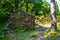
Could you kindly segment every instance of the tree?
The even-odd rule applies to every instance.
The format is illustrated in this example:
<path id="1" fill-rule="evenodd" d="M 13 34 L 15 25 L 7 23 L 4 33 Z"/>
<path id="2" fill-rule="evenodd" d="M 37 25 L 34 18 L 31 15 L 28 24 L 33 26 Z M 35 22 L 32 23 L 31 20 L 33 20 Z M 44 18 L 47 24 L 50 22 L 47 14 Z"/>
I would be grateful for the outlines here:
<path id="1" fill-rule="evenodd" d="M 55 0 L 50 0 L 51 12 L 51 30 L 56 31 L 57 30 L 57 26 L 56 17 L 56 13 L 55 4 Z"/>
<path id="2" fill-rule="evenodd" d="M 26 12 L 28 12 L 28 0 L 26 0 Z"/>
<path id="3" fill-rule="evenodd" d="M 19 9 L 18 8 L 18 0 L 15 0 L 15 10 Z"/>

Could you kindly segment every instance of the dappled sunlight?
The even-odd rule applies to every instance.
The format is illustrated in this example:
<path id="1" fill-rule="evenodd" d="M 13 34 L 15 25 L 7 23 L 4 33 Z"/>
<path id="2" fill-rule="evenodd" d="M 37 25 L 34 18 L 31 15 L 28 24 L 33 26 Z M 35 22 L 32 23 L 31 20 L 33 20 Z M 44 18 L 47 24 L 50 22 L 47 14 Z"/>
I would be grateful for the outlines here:
<path id="1" fill-rule="evenodd" d="M 60 40 L 60 14 L 58 6 L 59 6 L 56 1 L 55 3 L 55 0 L 50 0 L 52 1 L 49 0 L 48 2 L 45 0 L 1 0 L 0 3 L 0 40 Z M 57 24 L 56 22 L 57 20 Z"/>
<path id="2" fill-rule="evenodd" d="M 42 16 L 40 17 L 38 18 L 40 19 L 35 20 L 35 24 L 45 27 L 50 28 L 51 24 L 50 20 L 51 22 L 50 17 L 46 17 Z"/>
<path id="3" fill-rule="evenodd" d="M 42 16 L 41 17 L 40 16 L 38 20 L 35 20 L 35 23 L 38 25 L 49 28 L 51 27 L 51 23 L 50 20 L 51 22 L 50 18 L 49 18 Z M 57 17 L 57 28 L 60 29 L 60 16 L 58 14 Z M 45 21 L 45 19 L 46 19 L 46 20 Z M 48 20 L 50 21 L 47 21 Z M 38 26 L 37 25 L 37 27 L 38 27 Z"/>
<path id="4" fill-rule="evenodd" d="M 48 38 L 48 39 L 52 37 L 55 37 L 51 39 L 54 39 L 56 36 L 56 39 L 60 38 L 60 30 L 54 31 L 56 32 L 48 30 L 44 32 L 43 35 L 44 38 Z"/>
<path id="5" fill-rule="evenodd" d="M 31 38 L 35 39 L 33 38 L 39 34 L 39 31 L 27 31 L 22 33 L 20 32 L 16 32 L 14 33 L 17 38 L 17 39 L 22 40 L 30 40 Z M 21 35 L 20 36 L 20 34 L 21 34 Z"/>

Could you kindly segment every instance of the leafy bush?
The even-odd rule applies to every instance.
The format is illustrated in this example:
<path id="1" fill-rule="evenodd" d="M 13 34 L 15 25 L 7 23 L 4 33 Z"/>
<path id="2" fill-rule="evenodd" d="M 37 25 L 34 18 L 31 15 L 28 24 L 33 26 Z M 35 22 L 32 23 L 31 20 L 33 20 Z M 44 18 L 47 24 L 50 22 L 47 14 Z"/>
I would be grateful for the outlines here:
<path id="1" fill-rule="evenodd" d="M 8 22 L 2 22 L 4 23 L 0 23 L 0 40 L 8 40 L 7 36 L 4 36 L 4 29 L 5 29 L 9 26 Z"/>

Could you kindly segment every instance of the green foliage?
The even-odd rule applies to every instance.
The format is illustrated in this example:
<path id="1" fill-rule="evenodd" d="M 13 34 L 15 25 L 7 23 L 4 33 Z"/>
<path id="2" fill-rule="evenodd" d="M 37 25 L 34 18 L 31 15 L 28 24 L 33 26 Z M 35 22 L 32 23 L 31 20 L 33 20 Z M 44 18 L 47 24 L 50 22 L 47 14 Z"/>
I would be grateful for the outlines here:
<path id="1" fill-rule="evenodd" d="M 0 23 L 0 30 L 3 30 L 9 26 L 8 22 L 2 22 L 4 23 Z"/>
<path id="2" fill-rule="evenodd" d="M 50 37 L 56 36 L 60 36 L 60 30 L 55 31 L 55 32 L 50 30 L 50 29 L 46 31 L 43 33 L 43 36 L 47 38 L 47 37 L 51 36 Z M 49 34 L 49 35 L 48 36 L 48 34 Z"/>
<path id="3" fill-rule="evenodd" d="M 20 30 L 17 31 L 19 32 L 14 31 L 16 32 L 12 31 L 16 37 L 17 39 L 22 40 L 28 40 L 32 37 L 34 37 L 39 34 L 38 33 L 37 31 L 32 31 L 20 32 Z"/>
<path id="4" fill-rule="evenodd" d="M 51 37 L 46 38 L 49 40 L 56 40 L 56 37 L 55 36 L 51 36 Z"/>
<path id="5" fill-rule="evenodd" d="M 50 4 L 45 1 L 42 0 L 28 0 L 28 12 L 32 14 L 35 14 L 36 16 L 35 16 L 35 19 L 37 19 L 38 20 L 41 15 L 44 15 L 44 17 L 41 20 L 41 22 L 45 24 L 46 20 L 48 24 L 50 21 L 49 18 L 48 19 L 45 19 L 45 17 L 47 13 L 47 17 L 50 12 Z M 5 19 L 4 17 L 6 17 L 8 13 L 12 13 L 15 12 L 15 10 L 18 10 L 20 8 L 21 10 L 19 10 L 20 12 L 21 10 L 26 11 L 26 9 L 27 7 L 26 7 L 27 0 L 18 0 L 18 4 L 17 5 L 18 5 L 18 9 L 17 6 L 15 5 L 15 0 L 0 0 L 0 18 Z M 8 22 L 6 22 L 6 20 L 4 20 L 5 22 L 0 23 L 0 40 L 8 40 L 9 39 L 9 35 L 6 36 L 4 36 L 3 32 L 4 32 L 3 30 L 9 26 L 9 23 Z M 18 36 L 18 32 L 19 32 L 22 34 L 20 37 L 22 37 L 22 39 L 29 36 L 33 37 L 33 36 L 36 36 L 35 32 L 32 31 L 32 32 L 26 32 L 26 30 L 23 29 L 15 29 L 15 30 L 11 30 L 14 33 L 16 32 Z M 57 12 L 57 15 L 59 15 L 59 16 L 57 16 L 57 21 L 60 22 L 60 15 L 59 14 L 58 6 L 56 2 L 56 12 Z M 60 36 L 60 32 L 58 31 L 58 32 L 56 32 L 56 35 L 59 35 Z M 50 30 L 44 33 L 44 35 L 47 34 Z M 55 35 L 55 34 L 51 33 L 51 35 Z M 25 33 L 21 33 L 21 32 L 25 32 Z M 53 40 L 55 40 L 53 36 Z M 52 40 L 52 39 L 49 39 L 49 40 Z M 25 35 L 25 34 L 27 34 Z M 16 8 L 17 8 L 17 9 Z M 7 18 L 6 19 L 7 19 Z M 60 26 L 60 25 L 59 25 Z M 38 32 L 37 32 L 38 33 Z M 8 37 L 8 38 L 7 38 Z"/>
<path id="6" fill-rule="evenodd" d="M 8 36 L 9 35 L 5 36 L 4 33 L 4 29 L 5 29 L 9 26 L 8 22 L 2 22 L 4 23 L 0 23 L 0 40 L 8 40 L 10 38 L 7 38 Z"/>
<path id="7" fill-rule="evenodd" d="M 0 17 L 2 17 L 6 16 L 6 9 L 1 7 L 0 8 Z M 1 4 L 1 6 L 2 6 L 2 5 Z"/>
<path id="8" fill-rule="evenodd" d="M 48 39 L 49 40 L 57 40 L 60 36 L 60 30 L 58 30 L 54 32 L 50 30 L 48 30 L 43 33 L 44 37 Z M 49 35 L 48 36 L 48 34 L 49 34 Z"/>
<path id="9" fill-rule="evenodd" d="M 18 0 L 17 2 L 19 3 L 15 6 L 15 0 L 2 0 L 0 1 L 0 16 L 5 16 L 7 14 L 7 12 L 14 12 L 15 11 L 15 8 L 16 10 L 20 8 L 22 10 L 26 11 L 26 9 L 27 7 L 26 6 L 27 1 L 24 0 Z M 45 15 L 45 14 L 50 13 L 50 4 L 47 2 L 43 0 L 28 0 L 28 12 L 30 12 L 31 14 L 40 15 L 42 14 L 42 15 Z M 56 2 L 56 11 L 57 11 L 57 14 L 59 13 L 58 7 Z M 18 6 L 17 5 L 18 5 Z M 17 7 L 16 7 L 17 6 Z M 17 7 L 18 7 L 18 8 Z M 17 9 L 16 9 L 17 8 Z"/>
<path id="10" fill-rule="evenodd" d="M 9 35 L 4 36 L 6 35 L 0 35 L 0 40 L 9 40 L 10 39 Z"/>

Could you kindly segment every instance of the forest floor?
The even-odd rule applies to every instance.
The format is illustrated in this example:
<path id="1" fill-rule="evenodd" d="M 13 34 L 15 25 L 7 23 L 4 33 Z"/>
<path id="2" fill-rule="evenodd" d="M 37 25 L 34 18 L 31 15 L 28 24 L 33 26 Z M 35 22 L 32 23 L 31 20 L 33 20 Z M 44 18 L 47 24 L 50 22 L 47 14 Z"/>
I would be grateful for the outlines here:
<path id="1" fill-rule="evenodd" d="M 53 33 L 52 35 L 54 35 L 54 36 L 50 36 L 48 35 L 49 31 L 47 33 L 47 29 L 48 31 L 50 27 L 49 28 L 50 24 L 44 24 L 42 25 L 38 25 L 34 26 L 37 28 L 33 31 L 30 31 L 20 32 L 25 30 L 17 30 L 19 29 L 11 30 L 11 31 L 8 35 L 7 34 L 5 38 L 4 36 L 4 39 L 2 38 L 3 36 L 0 37 L 1 38 L 3 39 L 0 40 L 56 40 L 60 40 L 60 31 L 58 31 L 57 35 L 59 36 L 55 36 Z M 60 29 L 60 23 L 57 23 L 57 28 Z M 45 36 L 46 34 L 46 38 Z M 9 38 L 10 39 L 8 39 L 8 38 Z"/>
<path id="2" fill-rule="evenodd" d="M 47 32 L 45 31 L 50 29 L 47 27 L 40 26 L 36 26 L 36 30 L 32 31 L 28 31 L 23 33 L 18 32 L 12 33 L 10 33 L 10 40 L 60 40 L 60 36 L 49 36 L 48 33 L 50 32 L 45 33 L 47 34 L 47 37 L 45 37 L 43 36 L 44 32 Z M 54 35 L 53 33 L 52 35 Z"/>
<path id="3" fill-rule="evenodd" d="M 17 31 L 16 33 L 10 33 L 9 35 L 10 35 L 10 40 L 47 40 L 46 38 L 43 37 L 43 34 L 48 28 L 45 28 L 45 27 L 40 26 L 36 28 L 36 30 L 30 32 L 29 31 L 21 34 L 20 32 L 18 33 Z M 28 33 L 29 32 L 29 33 Z M 27 35 L 27 36 L 26 35 Z M 29 37 L 30 36 L 30 37 Z"/>
<path id="4" fill-rule="evenodd" d="M 13 33 L 8 34 L 10 35 L 10 40 L 60 40 L 60 32 L 57 33 L 58 36 L 55 36 L 55 34 L 52 33 L 53 36 L 48 35 L 49 34 L 49 31 L 47 32 L 47 30 L 49 30 L 50 28 L 51 23 L 48 23 L 50 20 L 46 20 L 46 21 L 45 20 L 42 20 L 43 22 L 42 23 L 38 21 L 36 22 L 38 24 L 35 26 L 37 28 L 34 31 L 27 31 L 22 33 L 21 32 L 18 32 L 18 30 L 16 30 L 16 31 L 14 30 Z M 57 28 L 60 29 L 59 25 L 60 26 L 60 22 L 59 23 L 57 23 Z M 44 24 L 41 24 L 44 23 Z M 46 36 L 43 36 L 46 35 Z M 45 21 L 45 22 L 44 22 Z M 46 23 L 47 23 L 47 24 Z M 15 31 L 15 32 L 14 32 Z M 45 33 L 45 34 L 44 34 Z"/>
<path id="5" fill-rule="evenodd" d="M 43 20 L 44 18 L 42 20 L 43 22 L 42 23 L 38 21 L 36 22 L 38 24 L 35 26 L 37 28 L 34 31 L 25 31 L 25 32 L 21 32 L 21 30 L 16 29 L 16 30 L 11 30 L 11 32 L 8 34 L 9 35 L 9 40 L 60 40 L 60 31 L 57 32 L 57 36 L 55 34 L 52 33 L 51 35 L 53 36 L 48 35 L 50 32 L 49 33 L 50 25 L 52 24 L 48 23 L 50 20 L 46 20 L 47 21 Z M 60 22 L 57 23 L 57 28 L 58 28 L 58 30 L 60 30 Z M 23 29 L 22 31 L 24 31 Z M 8 40 L 7 38 L 6 40 Z M 46 23 L 46 22 L 48 22 Z M 59 17 L 60 18 L 60 17 Z M 44 21 L 45 21 L 45 22 Z M 44 24 L 43 23 L 44 23 Z M 4 40 L 5 40 L 5 39 Z"/>

